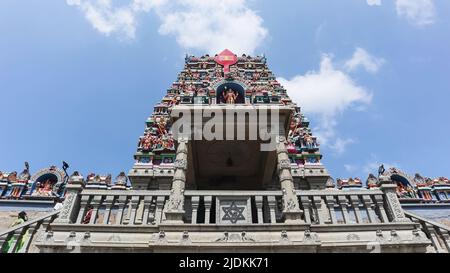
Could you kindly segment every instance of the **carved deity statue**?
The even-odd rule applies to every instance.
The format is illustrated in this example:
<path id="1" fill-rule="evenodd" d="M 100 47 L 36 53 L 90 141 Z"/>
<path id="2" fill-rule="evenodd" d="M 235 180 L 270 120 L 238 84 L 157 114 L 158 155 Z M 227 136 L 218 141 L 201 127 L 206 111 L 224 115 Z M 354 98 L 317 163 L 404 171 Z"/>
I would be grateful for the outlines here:
<path id="1" fill-rule="evenodd" d="M 116 185 L 126 185 L 128 180 L 127 176 L 126 176 L 125 172 L 121 172 L 116 178 L 115 186 Z"/>
<path id="2" fill-rule="evenodd" d="M 376 176 L 371 173 L 370 173 L 366 181 L 367 183 L 368 188 L 373 187 L 377 186 L 378 182 L 378 180 Z"/>
<path id="3" fill-rule="evenodd" d="M 35 192 L 31 195 L 35 196 L 39 196 L 46 197 L 52 196 L 52 194 L 53 184 L 51 180 L 48 179 L 43 182 L 37 182 Z"/>
<path id="4" fill-rule="evenodd" d="M 223 92 L 223 96 L 224 98 L 226 103 L 229 104 L 235 104 L 237 99 L 239 95 L 239 94 L 231 89 L 227 89 Z"/>

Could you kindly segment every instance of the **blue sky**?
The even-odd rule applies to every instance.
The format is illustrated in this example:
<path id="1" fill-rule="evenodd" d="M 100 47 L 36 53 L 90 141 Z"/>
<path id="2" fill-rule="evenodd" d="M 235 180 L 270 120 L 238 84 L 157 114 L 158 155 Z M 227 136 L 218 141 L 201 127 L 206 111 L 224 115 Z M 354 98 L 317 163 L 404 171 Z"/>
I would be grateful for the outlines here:
<path id="1" fill-rule="evenodd" d="M 131 168 L 138 139 L 144 128 L 144 122 L 183 66 L 185 53 L 200 55 L 227 47 L 239 53 L 266 54 L 270 67 L 288 89 L 288 93 L 305 109 L 317 134 L 322 137 L 323 161 L 333 177 L 366 177 L 369 171 L 376 172 L 379 163 L 396 166 L 410 173 L 419 172 L 425 176 L 449 176 L 450 132 L 448 102 L 450 98 L 450 2 L 433 0 L 397 0 L 283 1 L 241 0 L 221 1 L 179 0 L 168 3 L 163 0 L 102 0 L 98 1 L 72 0 L 65 1 L 3 0 L 0 4 L 0 89 L 2 105 L 0 112 L 1 135 L 0 140 L 0 171 L 22 170 L 24 161 L 29 161 L 32 171 L 54 164 L 60 166 L 63 159 L 69 162 L 72 171 L 118 174 Z"/>

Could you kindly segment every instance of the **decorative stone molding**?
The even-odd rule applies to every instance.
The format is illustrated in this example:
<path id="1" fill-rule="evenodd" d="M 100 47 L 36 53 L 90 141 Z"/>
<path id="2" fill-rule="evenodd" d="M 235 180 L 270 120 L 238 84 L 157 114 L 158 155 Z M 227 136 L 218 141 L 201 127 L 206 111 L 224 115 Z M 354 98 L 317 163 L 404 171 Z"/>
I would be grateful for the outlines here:
<path id="1" fill-rule="evenodd" d="M 289 170 L 291 169 L 291 164 L 289 160 L 280 160 L 278 164 L 279 171 L 280 170 L 286 169 Z"/>
<path id="2" fill-rule="evenodd" d="M 360 239 L 360 238 L 357 234 L 351 233 L 349 234 L 348 234 L 346 238 L 348 242 L 349 241 L 359 241 Z"/>
<path id="3" fill-rule="evenodd" d="M 279 143 L 283 143 L 283 145 L 286 141 L 286 137 L 282 136 L 277 136 L 276 138 L 276 142 Z"/>
<path id="4" fill-rule="evenodd" d="M 185 159 L 176 159 L 174 163 L 174 166 L 176 169 L 187 170 L 187 160 Z"/>
<path id="5" fill-rule="evenodd" d="M 216 242 L 231 242 L 229 243 L 236 242 L 256 242 L 256 240 L 250 236 L 248 235 L 246 231 L 242 231 L 239 235 L 239 233 L 232 233 L 230 234 L 229 232 L 225 231 L 223 235 L 219 238 L 213 241 Z"/>

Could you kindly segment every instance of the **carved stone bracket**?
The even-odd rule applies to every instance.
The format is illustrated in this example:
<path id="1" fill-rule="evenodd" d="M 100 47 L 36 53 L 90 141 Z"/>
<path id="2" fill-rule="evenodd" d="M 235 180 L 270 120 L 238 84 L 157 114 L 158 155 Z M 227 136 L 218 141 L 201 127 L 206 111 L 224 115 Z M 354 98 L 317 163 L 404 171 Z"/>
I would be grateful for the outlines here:
<path id="1" fill-rule="evenodd" d="M 279 171 L 280 170 L 286 169 L 289 170 L 291 169 L 291 164 L 289 160 L 280 160 L 278 164 Z"/>
<path id="2" fill-rule="evenodd" d="M 176 169 L 187 170 L 187 160 L 185 159 L 177 159 L 176 161 L 175 159 L 174 165 Z"/>

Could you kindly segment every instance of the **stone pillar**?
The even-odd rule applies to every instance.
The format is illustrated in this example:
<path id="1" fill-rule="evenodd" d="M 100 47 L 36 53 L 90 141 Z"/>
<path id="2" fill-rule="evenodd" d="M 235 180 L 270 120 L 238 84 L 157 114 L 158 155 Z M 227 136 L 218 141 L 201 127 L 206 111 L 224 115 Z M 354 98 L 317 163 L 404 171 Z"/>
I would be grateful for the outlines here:
<path id="1" fill-rule="evenodd" d="M 304 220 L 307 224 L 311 224 L 312 223 L 311 210 L 312 210 L 311 208 L 312 206 L 311 205 L 312 203 L 308 196 L 300 196 L 301 203 L 303 207 L 304 211 L 303 210 L 304 216 Z"/>
<path id="2" fill-rule="evenodd" d="M 193 224 L 197 224 L 197 217 L 199 204 L 200 200 L 199 196 L 192 196 L 191 202 L 192 210 L 192 216 L 191 223 Z"/>
<path id="3" fill-rule="evenodd" d="M 205 215 L 205 224 L 210 224 L 210 212 L 212 201 L 212 196 L 204 196 Z"/>
<path id="4" fill-rule="evenodd" d="M 277 202 L 275 196 L 268 196 L 267 198 L 268 202 L 270 219 L 270 223 L 276 223 L 276 212 L 275 214 L 276 202 Z"/>
<path id="5" fill-rule="evenodd" d="M 325 224 L 325 223 L 330 221 L 330 216 L 328 212 L 328 208 L 326 206 L 324 201 L 321 196 L 313 196 L 313 200 L 315 208 L 316 208 L 316 212 L 319 223 L 320 224 Z"/>
<path id="6" fill-rule="evenodd" d="M 350 195 L 350 199 L 351 205 L 353 208 L 355 215 L 357 224 L 358 223 L 363 223 L 361 213 L 359 207 L 359 202 L 360 204 L 359 197 L 356 195 Z"/>
<path id="7" fill-rule="evenodd" d="M 335 207 L 334 207 L 336 202 L 334 196 L 326 196 L 326 204 L 328 208 L 330 215 L 330 223 L 333 224 L 337 224 L 337 220 L 336 216 Z"/>
<path id="8" fill-rule="evenodd" d="M 277 136 L 277 145 L 276 152 L 277 150 L 278 170 L 278 174 L 280 183 L 283 194 L 283 214 L 286 223 L 293 222 L 298 223 L 302 222 L 301 218 L 302 214 L 299 204 L 297 196 L 295 192 L 294 184 L 293 179 L 291 172 L 291 168 L 287 150 L 285 145 L 286 139 L 284 136 Z"/>
<path id="9" fill-rule="evenodd" d="M 363 195 L 362 198 L 364 205 L 366 209 L 369 220 L 369 223 L 377 223 L 376 217 L 374 214 L 374 212 L 372 206 L 374 206 L 373 202 L 369 195 Z"/>
<path id="10" fill-rule="evenodd" d="M 341 208 L 342 214 L 344 219 L 344 223 L 346 224 L 350 224 L 351 223 L 348 212 L 348 207 L 349 205 L 348 200 L 346 196 L 339 195 L 338 198 L 338 202 Z"/>
<path id="11" fill-rule="evenodd" d="M 383 192 L 385 197 L 385 201 L 387 205 L 387 211 L 390 219 L 394 222 L 410 222 L 409 218 L 406 218 L 403 210 L 397 196 L 396 191 L 397 186 L 395 182 L 392 181 L 389 177 L 385 176 L 380 176 L 379 180 L 380 188 Z"/>
<path id="12" fill-rule="evenodd" d="M 384 204 L 383 195 L 379 194 L 381 195 L 376 195 L 375 194 L 374 199 L 376 203 L 377 212 L 378 212 L 380 219 L 383 223 L 389 223 L 389 220 L 387 216 L 384 208 Z"/>
<path id="13" fill-rule="evenodd" d="M 78 174 L 74 174 L 69 178 L 68 183 L 66 187 L 66 193 L 62 208 L 57 219 L 56 218 L 55 223 L 64 223 L 68 224 L 71 223 L 75 223 L 77 218 L 76 218 L 80 208 L 80 193 L 84 187 L 84 180 L 82 176 Z"/>
<path id="14" fill-rule="evenodd" d="M 175 171 L 173 179 L 171 193 L 168 201 L 165 207 L 165 213 L 166 221 L 176 223 L 183 223 L 184 209 L 184 194 L 186 181 L 187 163 L 188 150 L 187 147 L 187 139 L 182 138 L 178 140 L 178 145 L 176 153 L 175 167 Z"/>
<path id="15" fill-rule="evenodd" d="M 106 196 L 106 198 L 104 202 L 105 207 L 105 211 L 103 220 L 103 224 L 109 224 L 110 219 L 111 211 L 114 201 L 114 196 Z"/>
<path id="16" fill-rule="evenodd" d="M 255 196 L 255 202 L 257 210 L 257 222 L 258 224 L 262 224 L 264 223 L 263 214 L 263 196 Z"/>

